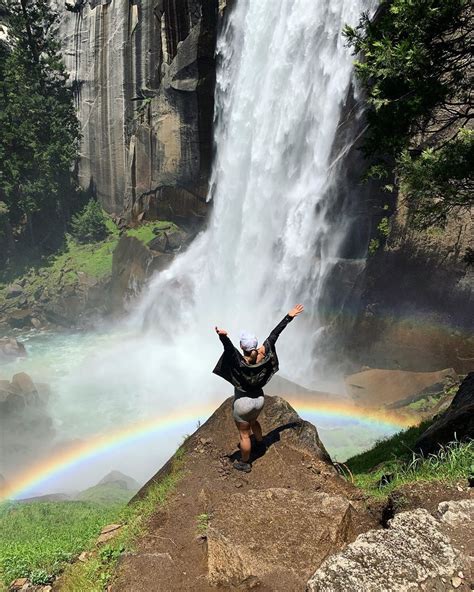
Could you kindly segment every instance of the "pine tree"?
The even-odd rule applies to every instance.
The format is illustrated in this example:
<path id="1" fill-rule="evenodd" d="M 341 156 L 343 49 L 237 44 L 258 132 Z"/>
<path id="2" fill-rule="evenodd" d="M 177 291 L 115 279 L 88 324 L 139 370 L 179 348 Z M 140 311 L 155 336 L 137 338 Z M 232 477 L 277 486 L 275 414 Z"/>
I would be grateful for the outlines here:
<path id="1" fill-rule="evenodd" d="M 61 58 L 59 44 L 56 39 L 57 15 L 50 7 L 48 0 L 10 0 L 5 8 L 8 30 L 8 47 L 2 46 L 0 50 L 0 199 L 8 206 L 10 221 L 13 226 L 24 228 L 31 244 L 51 247 L 63 235 L 71 207 L 71 203 L 76 197 L 76 190 L 71 173 L 71 168 L 77 156 L 79 137 L 79 126 L 75 111 L 72 92 L 67 85 L 68 76 Z"/>

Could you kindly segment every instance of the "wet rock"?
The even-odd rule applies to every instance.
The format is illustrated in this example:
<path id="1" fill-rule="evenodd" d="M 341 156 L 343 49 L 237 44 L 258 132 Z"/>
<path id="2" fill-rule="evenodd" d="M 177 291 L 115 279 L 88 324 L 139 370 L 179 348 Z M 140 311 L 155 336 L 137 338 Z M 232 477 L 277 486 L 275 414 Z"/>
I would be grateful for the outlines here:
<path id="1" fill-rule="evenodd" d="M 8 314 L 7 320 L 10 326 L 14 328 L 23 328 L 31 325 L 32 310 L 28 309 L 15 309 Z"/>
<path id="2" fill-rule="evenodd" d="M 153 239 L 146 244 L 152 250 L 161 252 L 165 252 L 168 247 L 168 239 L 166 233 L 162 232 Z"/>
<path id="3" fill-rule="evenodd" d="M 120 240 L 113 254 L 111 286 L 111 295 L 112 307 L 114 311 L 120 311 L 138 294 L 152 274 L 166 268 L 172 261 L 173 255 L 153 251 L 136 238 L 123 235 Z"/>
<path id="4" fill-rule="evenodd" d="M 174 230 L 166 233 L 168 241 L 168 246 L 167 248 L 171 251 L 177 250 L 182 248 L 187 245 L 191 238 L 189 234 L 181 230 Z"/>
<path id="5" fill-rule="evenodd" d="M 14 338 L 0 338 L 0 361 L 3 359 L 13 358 L 20 357 L 26 357 L 26 351 L 24 345 Z"/>
<path id="6" fill-rule="evenodd" d="M 427 589 L 421 587 L 429 581 L 431 590 L 446 590 L 442 579 L 450 578 L 461 569 L 467 560 L 462 551 L 453 545 L 442 524 L 422 508 L 413 511 L 400 513 L 390 520 L 388 529 L 370 531 L 361 535 L 342 552 L 328 558 L 308 581 L 306 592 L 341 592 L 347 590 L 360 590 L 371 592 Z"/>
<path id="7" fill-rule="evenodd" d="M 474 438 L 474 372 L 470 372 L 466 377 L 461 384 L 448 410 L 442 415 L 420 436 L 415 445 L 415 449 L 421 451 L 426 454 L 436 451 L 440 445 L 446 444 L 455 439 Z"/>

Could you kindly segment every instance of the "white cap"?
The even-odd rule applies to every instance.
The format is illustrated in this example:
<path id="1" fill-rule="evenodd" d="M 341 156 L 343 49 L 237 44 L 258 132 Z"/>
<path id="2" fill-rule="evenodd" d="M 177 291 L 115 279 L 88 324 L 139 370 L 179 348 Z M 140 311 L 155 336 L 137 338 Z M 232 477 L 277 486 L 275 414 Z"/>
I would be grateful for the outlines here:
<path id="1" fill-rule="evenodd" d="M 244 351 L 250 351 L 257 348 L 258 341 L 255 335 L 251 333 L 243 330 L 240 334 L 240 342 L 241 346 Z"/>

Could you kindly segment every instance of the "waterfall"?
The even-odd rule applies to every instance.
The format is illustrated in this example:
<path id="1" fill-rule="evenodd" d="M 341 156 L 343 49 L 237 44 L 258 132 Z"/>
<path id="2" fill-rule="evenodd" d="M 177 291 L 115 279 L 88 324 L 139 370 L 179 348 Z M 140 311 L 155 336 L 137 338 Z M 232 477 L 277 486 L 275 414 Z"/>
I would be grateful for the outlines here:
<path id="1" fill-rule="evenodd" d="M 327 279 L 339 259 L 348 230 L 347 210 L 351 205 L 351 188 L 339 189 L 343 157 L 354 138 L 350 137 L 336 147 L 336 139 L 353 80 L 353 59 L 340 32 L 346 23 L 355 24 L 363 10 L 373 10 L 375 3 L 369 1 L 263 0 L 252 2 L 242 0 L 235 4 L 222 29 L 217 44 L 218 64 L 216 98 L 215 158 L 209 197 L 214 204 L 207 228 L 168 270 L 155 277 L 132 317 L 132 324 L 144 326 L 180 344 L 180 335 L 195 335 L 198 343 L 212 339 L 211 331 L 214 324 L 227 328 L 237 344 L 239 329 L 246 327 L 262 339 L 296 301 L 304 303 L 307 311 L 289 327 L 281 342 L 285 375 L 310 386 L 317 382 L 322 360 L 317 357 L 317 343 L 324 330 L 322 308 Z M 333 301 L 324 305 L 336 313 L 341 306 L 341 295 L 334 294 Z M 361 112 L 355 107 L 350 114 L 355 122 Z"/>
<path id="2" fill-rule="evenodd" d="M 207 226 L 184 253 L 179 254 L 169 268 L 154 277 L 126 321 L 114 335 L 104 336 L 77 369 L 58 380 L 55 424 L 61 433 L 68 432 L 78 437 L 139 419 L 218 400 L 232 393 L 231 387 L 211 372 L 223 348 L 214 331 L 214 325 L 225 328 L 236 346 L 241 329 L 254 331 L 261 342 L 294 304 L 302 301 L 306 311 L 289 325 L 278 341 L 281 375 L 315 389 L 327 388 L 322 370 L 328 370 L 325 354 L 332 342 L 331 319 L 341 313 L 349 300 L 352 282 L 368 240 L 357 236 L 360 189 L 356 188 L 359 171 L 347 166 L 347 156 L 361 126 L 360 113 L 353 87 L 353 58 L 341 34 L 344 23 L 356 24 L 361 12 L 375 7 L 373 0 L 265 0 L 253 1 L 239 0 L 225 18 L 217 44 L 218 62 L 216 95 L 215 156 L 209 196 L 213 207 Z M 94 409 L 85 422 L 77 422 L 87 409 Z"/>

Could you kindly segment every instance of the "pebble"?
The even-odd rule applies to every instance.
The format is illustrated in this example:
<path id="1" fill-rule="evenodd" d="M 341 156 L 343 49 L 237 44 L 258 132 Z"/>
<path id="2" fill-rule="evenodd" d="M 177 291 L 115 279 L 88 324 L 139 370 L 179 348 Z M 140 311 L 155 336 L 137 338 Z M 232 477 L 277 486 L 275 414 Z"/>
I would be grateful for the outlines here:
<path id="1" fill-rule="evenodd" d="M 236 482 L 235 485 L 236 488 L 240 488 L 244 485 L 240 482 Z"/>
<path id="2" fill-rule="evenodd" d="M 451 583 L 454 588 L 458 588 L 462 583 L 462 579 L 457 576 L 455 576 L 451 579 Z"/>

